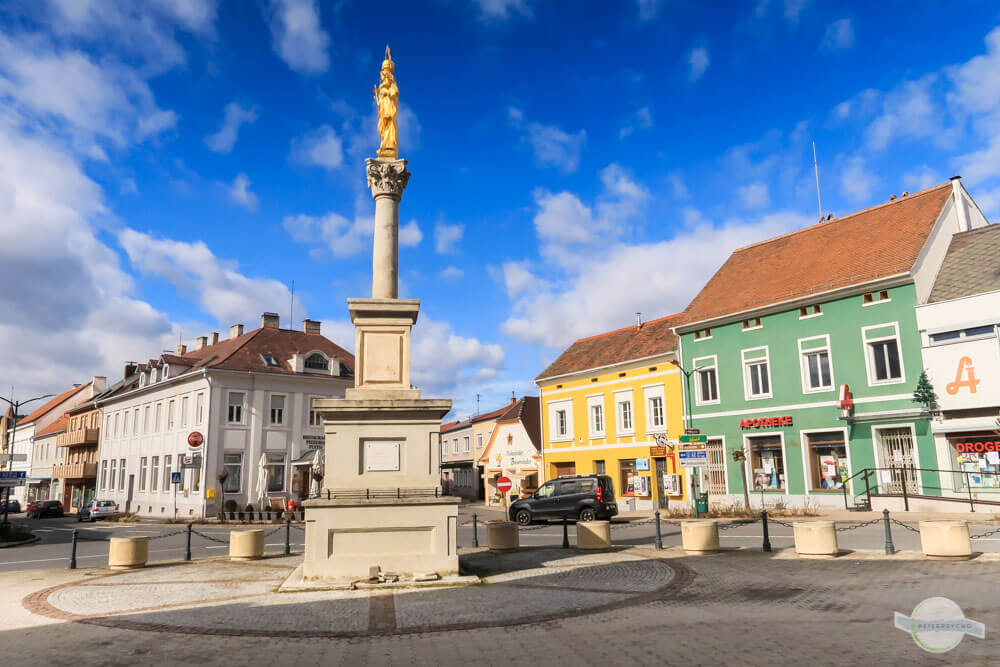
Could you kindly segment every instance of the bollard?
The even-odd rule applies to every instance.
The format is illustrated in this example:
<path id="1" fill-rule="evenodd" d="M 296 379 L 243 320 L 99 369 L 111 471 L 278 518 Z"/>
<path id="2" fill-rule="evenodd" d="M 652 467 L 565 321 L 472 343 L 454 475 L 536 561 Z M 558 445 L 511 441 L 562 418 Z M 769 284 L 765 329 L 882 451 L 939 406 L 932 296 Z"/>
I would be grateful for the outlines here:
<path id="1" fill-rule="evenodd" d="M 563 518 L 562 524 L 563 526 L 563 539 L 562 548 L 570 548 L 568 536 L 568 515 L 564 513 L 562 518 Z"/>
<path id="2" fill-rule="evenodd" d="M 77 546 L 78 532 L 75 528 L 72 533 L 71 557 L 69 567 L 68 569 L 77 569 Z"/>
<path id="3" fill-rule="evenodd" d="M 185 561 L 191 561 L 191 546 L 192 532 L 193 524 L 189 523 L 187 526 L 186 540 L 186 544 Z"/>
<path id="4" fill-rule="evenodd" d="M 662 539 L 660 519 L 660 511 L 656 509 L 655 516 L 656 535 L 655 548 L 658 550 L 662 550 L 663 546 Z"/>
<path id="5" fill-rule="evenodd" d="M 772 552 L 771 544 L 769 538 L 767 519 L 767 514 L 766 510 L 761 510 L 761 517 L 763 529 L 763 544 L 762 546 L 763 552 Z"/>
<path id="6" fill-rule="evenodd" d="M 478 532 L 477 515 L 473 513 L 473 521 L 472 523 L 473 527 L 473 547 L 479 547 Z"/>
<path id="7" fill-rule="evenodd" d="M 291 554 L 290 543 L 291 514 L 289 514 L 286 518 L 285 548 L 284 553 L 286 556 Z"/>
<path id="8" fill-rule="evenodd" d="M 894 554 L 895 550 L 891 533 L 889 510 L 884 508 L 883 513 L 885 535 L 885 554 L 890 555 Z"/>

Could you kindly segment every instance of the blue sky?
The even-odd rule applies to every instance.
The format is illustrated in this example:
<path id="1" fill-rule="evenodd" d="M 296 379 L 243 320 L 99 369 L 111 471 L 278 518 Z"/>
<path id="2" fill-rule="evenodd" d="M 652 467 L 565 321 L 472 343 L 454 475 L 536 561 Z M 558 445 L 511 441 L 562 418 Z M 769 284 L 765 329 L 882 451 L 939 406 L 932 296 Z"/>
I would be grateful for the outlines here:
<path id="1" fill-rule="evenodd" d="M 733 248 L 813 223 L 818 217 L 811 142 L 817 143 L 824 213 L 844 214 L 959 175 L 992 220 L 1000 210 L 1000 8 L 982 2 L 841 3 L 801 0 L 724 3 L 629 2 L 595 3 L 517 0 L 398 2 L 316 2 L 311 0 L 102 2 L 97 1 L 6 2 L 0 10 L 0 268 L 3 279 L 0 374 L 19 396 L 58 389 L 100 373 L 119 378 L 124 360 L 141 360 L 239 321 L 255 327 L 262 311 L 278 311 L 287 328 L 292 280 L 295 285 L 294 327 L 306 316 L 323 321 L 326 334 L 348 348 L 353 340 L 344 299 L 369 294 L 372 201 L 365 187 L 363 162 L 377 147 L 371 96 L 385 43 L 392 47 L 401 94 L 401 150 L 413 174 L 401 205 L 401 295 L 423 300 L 414 349 L 414 376 L 427 395 L 452 397 L 459 417 L 473 411 L 477 392 L 486 408 L 534 388 L 529 381 L 573 339 L 630 324 L 638 310 L 648 319 L 681 310 Z"/>

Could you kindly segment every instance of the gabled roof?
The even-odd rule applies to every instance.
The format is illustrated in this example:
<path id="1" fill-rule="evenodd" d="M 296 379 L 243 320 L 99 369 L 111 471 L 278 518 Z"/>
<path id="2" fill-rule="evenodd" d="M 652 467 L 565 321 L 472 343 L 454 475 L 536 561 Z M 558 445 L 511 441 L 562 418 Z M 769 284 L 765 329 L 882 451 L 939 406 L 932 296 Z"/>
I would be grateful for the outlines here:
<path id="1" fill-rule="evenodd" d="M 33 434 L 35 439 L 44 436 L 63 432 L 66 430 L 69 419 L 68 413 L 64 415 L 38 432 Z"/>
<path id="2" fill-rule="evenodd" d="M 534 379 L 539 380 L 649 357 L 673 351 L 677 349 L 677 339 L 671 328 L 678 323 L 680 315 L 676 314 L 645 322 L 640 327 L 632 326 L 577 340 L 541 373 Z"/>
<path id="3" fill-rule="evenodd" d="M 18 423 L 19 426 L 24 425 L 41 417 L 90 385 L 90 383 L 85 383 L 73 387 L 56 396 L 30 414 Z"/>
<path id="4" fill-rule="evenodd" d="M 536 449 L 541 449 L 540 417 L 540 398 L 536 396 L 525 396 L 509 407 L 497 420 L 497 424 L 521 422 L 525 428 Z"/>
<path id="5" fill-rule="evenodd" d="M 490 412 L 481 414 L 458 421 L 453 421 L 446 424 L 442 425 L 440 433 L 467 428 L 473 424 L 497 418 L 505 413 L 515 404 L 514 399 L 512 399 L 511 403 Z"/>
<path id="6" fill-rule="evenodd" d="M 946 255 L 935 281 L 928 303 L 932 303 L 1000 290 L 1000 225 L 993 224 L 977 229 L 955 234 L 952 238 Z"/>
<path id="7" fill-rule="evenodd" d="M 702 289 L 682 315 L 684 325 L 730 314 L 740 313 L 818 293 L 868 282 L 910 271 L 952 192 L 951 182 L 938 186 L 736 250 Z"/>

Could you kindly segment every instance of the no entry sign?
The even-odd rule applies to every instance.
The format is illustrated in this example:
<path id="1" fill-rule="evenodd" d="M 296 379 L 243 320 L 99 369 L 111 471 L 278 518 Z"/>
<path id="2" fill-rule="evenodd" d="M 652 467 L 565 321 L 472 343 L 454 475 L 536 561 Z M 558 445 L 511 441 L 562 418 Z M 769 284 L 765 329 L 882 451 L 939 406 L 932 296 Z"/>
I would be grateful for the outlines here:
<path id="1" fill-rule="evenodd" d="M 188 444 L 190 448 L 195 450 L 199 449 L 202 445 L 204 441 L 203 435 L 199 432 L 195 431 L 190 433 L 187 439 Z"/>
<path id="2" fill-rule="evenodd" d="M 500 477 L 497 481 L 497 488 L 499 492 L 503 493 L 507 493 L 512 487 L 512 482 L 509 478 L 505 477 Z"/>

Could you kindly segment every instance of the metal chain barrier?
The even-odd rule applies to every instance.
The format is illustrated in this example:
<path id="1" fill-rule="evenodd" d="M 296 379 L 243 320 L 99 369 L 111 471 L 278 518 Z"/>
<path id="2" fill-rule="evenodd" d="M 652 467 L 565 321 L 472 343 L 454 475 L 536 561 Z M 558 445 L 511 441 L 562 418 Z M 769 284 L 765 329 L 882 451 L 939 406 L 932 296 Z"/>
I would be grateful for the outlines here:
<path id="1" fill-rule="evenodd" d="M 718 530 L 722 531 L 726 531 L 738 527 L 743 526 L 747 526 L 752 525 L 760 521 L 760 519 L 746 519 L 740 520 L 725 524 L 718 525 Z"/>
<path id="2" fill-rule="evenodd" d="M 264 534 L 265 539 L 266 538 L 271 536 L 275 534 L 280 531 L 285 529 L 285 525 L 283 524 L 276 528 Z"/>
<path id="3" fill-rule="evenodd" d="M 206 534 L 202 533 L 199 531 L 192 529 L 191 532 L 192 533 L 210 541 L 222 544 L 229 544 L 228 540 L 221 540 Z"/>
<path id="4" fill-rule="evenodd" d="M 844 527 L 835 527 L 835 532 L 844 532 L 857 529 L 866 526 L 878 524 L 883 522 L 883 519 L 880 517 L 870 521 L 864 522 L 859 522 L 847 525 Z"/>
<path id="5" fill-rule="evenodd" d="M 1000 533 L 1000 526 L 994 530 L 975 535 L 970 535 L 970 539 L 981 539 L 989 537 Z"/>
<path id="6" fill-rule="evenodd" d="M 94 537 L 73 531 L 77 534 L 75 536 L 77 541 L 103 542 L 107 542 L 111 540 L 112 535 L 103 536 L 99 537 Z"/>
<path id="7" fill-rule="evenodd" d="M 912 532 L 920 534 L 919 528 L 915 528 L 901 521 L 897 520 L 893 518 L 889 518 L 892 523 L 902 527 Z"/>
<path id="8" fill-rule="evenodd" d="M 786 522 L 781 521 L 772 517 L 769 514 L 768 518 L 768 522 L 790 528 L 794 528 L 794 525 Z"/>
<path id="9" fill-rule="evenodd" d="M 152 537 L 149 537 L 150 541 L 163 538 L 171 537 L 182 534 L 187 533 L 187 528 L 180 530 Z"/>

